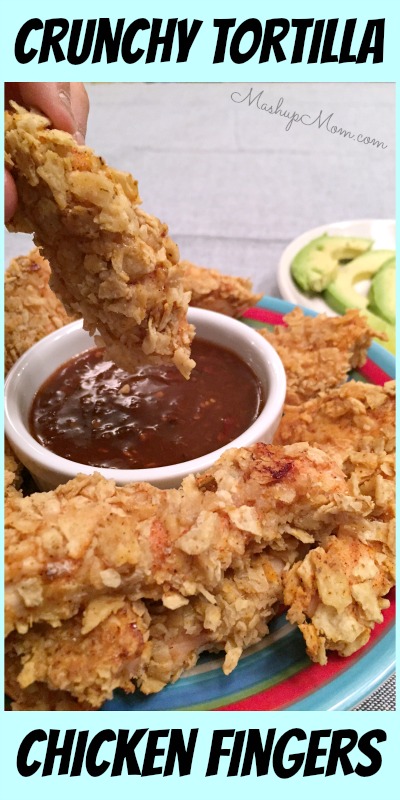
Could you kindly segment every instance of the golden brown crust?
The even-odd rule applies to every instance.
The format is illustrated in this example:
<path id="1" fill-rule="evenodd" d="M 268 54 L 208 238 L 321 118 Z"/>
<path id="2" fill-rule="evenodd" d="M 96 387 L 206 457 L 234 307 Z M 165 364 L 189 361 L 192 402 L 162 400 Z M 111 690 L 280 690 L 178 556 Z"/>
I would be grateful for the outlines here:
<path id="1" fill-rule="evenodd" d="M 6 680 L 8 693 L 18 704 L 18 710 L 31 704 L 55 702 L 59 693 L 58 703 L 65 702 L 68 697 L 88 707 L 99 707 L 117 687 L 133 693 L 135 684 L 146 694 L 154 693 L 179 677 L 185 669 L 194 665 L 203 650 L 225 651 L 223 670 L 227 675 L 234 669 L 244 648 L 259 641 L 268 631 L 267 622 L 275 614 L 277 604 L 282 601 L 282 572 L 284 564 L 280 559 L 262 554 L 251 559 L 231 575 L 224 577 L 213 598 L 201 594 L 189 600 L 170 594 L 164 603 L 152 603 L 147 607 L 152 619 L 141 602 L 132 603 L 117 595 L 105 595 L 90 604 L 84 611 L 56 628 L 40 623 L 24 635 L 12 633 L 6 641 Z"/>
<path id="2" fill-rule="evenodd" d="M 48 261 L 41 256 L 38 249 L 34 249 L 26 256 L 22 256 L 12 260 L 5 274 L 5 369 L 6 373 L 26 350 L 45 336 L 75 319 L 68 315 L 64 307 L 49 286 L 50 268 Z"/>
<path id="3" fill-rule="evenodd" d="M 308 654 L 312 660 L 322 664 L 327 664 L 327 650 L 336 650 L 341 656 L 348 656 L 367 643 L 374 625 L 383 621 L 382 610 L 391 605 L 385 597 L 394 582 L 393 558 L 377 546 L 369 546 L 355 537 L 338 532 L 338 537 L 331 537 L 326 548 L 318 548 L 311 550 L 304 560 L 295 564 L 285 576 L 284 603 L 290 607 L 287 615 L 290 622 L 298 625 L 305 639 Z"/>
<path id="4" fill-rule="evenodd" d="M 49 128 L 49 119 L 13 104 L 13 111 L 6 113 L 6 162 L 16 181 L 20 204 L 8 229 L 34 233 L 35 241 L 51 264 L 53 288 L 70 314 L 82 314 L 86 329 L 92 334 L 99 332 L 112 360 L 129 370 L 141 362 L 173 361 L 186 378 L 195 364 L 190 358 L 190 345 L 194 331 L 185 319 L 190 295 L 183 290 L 178 248 L 168 236 L 167 226 L 140 209 L 137 184 L 130 175 L 111 169 L 86 146 L 78 146 L 70 134 Z"/>
<path id="5" fill-rule="evenodd" d="M 191 305 L 225 314 L 232 317 L 239 317 L 250 307 L 256 304 L 260 299 L 262 295 L 253 293 L 251 280 L 223 274 L 216 270 L 198 266 L 186 260 L 180 262 L 183 269 L 183 281 L 185 290 L 191 292 Z"/>
<path id="6" fill-rule="evenodd" d="M 349 311 L 342 317 L 327 317 L 322 314 L 317 317 L 307 317 L 299 308 L 295 309 L 284 317 L 285 326 L 277 325 L 272 333 L 266 329 L 259 331 L 276 349 L 282 360 L 287 376 L 287 389 L 286 402 L 290 405 L 299 405 L 322 392 L 344 383 L 350 370 L 363 365 L 366 359 L 366 352 L 376 333 L 369 329 L 366 320 L 356 311 Z"/>
<path id="7" fill-rule="evenodd" d="M 149 606 L 152 621 L 150 626 L 151 656 L 138 681 L 138 686 L 143 693 L 148 694 L 159 691 L 168 683 L 176 681 L 184 670 L 194 666 L 202 651 L 224 652 L 223 671 L 228 675 L 236 667 L 243 650 L 261 640 L 268 632 L 268 621 L 275 615 L 283 597 L 282 574 L 285 560 L 263 553 L 244 560 L 241 567 L 227 572 L 211 597 L 204 593 L 187 600 L 172 611 L 159 604 Z"/>
<path id="8" fill-rule="evenodd" d="M 62 626 L 54 629 L 47 625 L 36 625 L 25 637 L 14 634 L 6 639 L 6 651 L 20 659 L 20 668 L 16 680 L 22 690 L 36 683 L 45 683 L 50 690 L 61 690 L 69 693 L 79 702 L 98 708 L 106 699 L 111 699 L 113 690 L 118 687 L 129 693 L 136 689 L 131 681 L 145 664 L 150 652 L 147 645 L 149 617 L 143 603 L 131 603 L 120 596 L 104 596 L 85 608 L 85 613 L 65 622 Z M 8 691 L 13 695 L 13 687 L 9 686 Z"/>
<path id="9" fill-rule="evenodd" d="M 362 493 L 371 497 L 375 503 L 374 516 L 393 518 L 395 513 L 395 465 L 394 461 L 395 439 L 395 382 L 391 381 L 382 386 L 350 381 L 339 388 L 326 392 L 300 406 L 287 406 L 275 438 L 276 444 L 285 445 L 300 441 L 306 441 L 313 446 L 323 449 L 340 464 L 346 475 L 356 481 Z"/>
<path id="10" fill-rule="evenodd" d="M 198 488 L 193 476 L 185 479 L 180 490 L 159 490 L 145 483 L 120 487 L 98 475 L 80 476 L 52 492 L 35 494 L 25 498 L 11 497 L 6 501 L 6 629 L 25 632 L 33 622 L 43 620 L 55 624 L 76 614 L 83 604 L 107 591 L 123 592 L 132 597 L 158 599 L 173 591 L 189 598 L 205 589 L 210 592 L 217 586 L 227 568 L 240 566 L 243 555 L 269 548 L 279 554 L 285 551 L 288 561 L 299 542 L 311 543 L 328 534 L 340 523 L 369 512 L 369 500 L 349 493 L 343 473 L 325 454 L 304 444 L 286 448 L 259 444 L 250 448 L 226 452 L 206 475 L 215 479 L 216 490 L 204 491 L 204 475 Z"/>
<path id="11" fill-rule="evenodd" d="M 5 369 L 6 373 L 23 353 L 42 338 L 77 318 L 77 314 L 69 317 L 63 305 L 49 285 L 51 272 L 49 264 L 36 247 L 26 256 L 21 256 L 11 261 L 5 275 Z M 252 294 L 250 281 L 225 275 L 213 270 L 196 266 L 187 261 L 181 262 L 184 291 L 191 293 L 191 305 L 216 311 L 237 318 L 249 307 L 258 301 L 260 295 Z"/>
<path id="12" fill-rule="evenodd" d="M 289 327 L 268 335 L 286 363 L 290 401 L 301 405 L 288 405 L 274 446 L 259 445 L 225 454 L 204 476 L 186 478 L 180 490 L 161 491 L 144 484 L 121 488 L 97 476 L 80 476 L 55 491 L 22 498 L 18 491 L 18 466 L 10 452 L 6 460 L 10 478 L 6 508 L 7 630 L 18 629 L 7 638 L 6 679 L 14 710 L 85 710 L 98 707 L 117 685 L 132 692 L 132 679 L 144 694 L 158 691 L 195 664 L 201 651 L 224 652 L 224 673 L 234 669 L 243 650 L 261 639 L 284 594 L 290 620 L 300 627 L 310 658 L 324 665 L 329 649 L 347 656 L 365 644 L 388 603 L 384 598 L 394 581 L 394 383 L 381 387 L 352 382 L 333 388 L 345 380 L 349 369 L 362 364 L 371 335 L 356 311 L 339 319 L 306 319 L 298 309 L 285 319 Z M 208 273 L 190 264 L 185 280 L 198 287 L 195 303 L 221 303 L 219 310 L 239 314 L 238 286 L 218 283 L 212 290 Z M 119 627 L 118 614 L 129 615 L 137 607 L 147 608 L 140 647 L 130 653 L 131 635 Z M 30 284 L 33 291 L 45 292 L 46 268 L 42 269 L 43 284 Z M 27 279 L 17 262 L 21 283 Z M 113 630 L 111 646 L 107 632 Z"/>
<path id="13" fill-rule="evenodd" d="M 22 465 L 13 451 L 7 439 L 5 439 L 5 454 L 4 461 L 5 469 L 4 482 L 5 496 L 16 495 L 20 494 L 22 479 Z"/>

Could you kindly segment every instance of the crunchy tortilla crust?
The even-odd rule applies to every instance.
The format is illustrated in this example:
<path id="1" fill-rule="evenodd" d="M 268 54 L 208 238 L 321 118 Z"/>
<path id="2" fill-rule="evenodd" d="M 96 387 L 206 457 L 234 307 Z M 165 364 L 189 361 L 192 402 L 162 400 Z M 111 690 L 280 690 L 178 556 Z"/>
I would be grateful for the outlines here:
<path id="1" fill-rule="evenodd" d="M 186 314 L 190 296 L 183 287 L 178 247 L 168 236 L 167 226 L 141 210 L 137 183 L 130 175 L 110 168 L 86 146 L 78 146 L 70 134 L 51 129 L 49 119 L 12 103 L 13 111 L 6 112 L 5 133 L 6 163 L 16 181 L 19 200 L 18 208 L 8 230 L 34 233 L 35 241 L 51 264 L 51 285 L 69 313 L 83 316 L 85 328 L 92 334 L 98 331 L 112 360 L 128 370 L 140 363 L 172 361 L 187 379 L 195 363 L 190 358 L 190 346 L 195 330 L 187 323 Z"/>

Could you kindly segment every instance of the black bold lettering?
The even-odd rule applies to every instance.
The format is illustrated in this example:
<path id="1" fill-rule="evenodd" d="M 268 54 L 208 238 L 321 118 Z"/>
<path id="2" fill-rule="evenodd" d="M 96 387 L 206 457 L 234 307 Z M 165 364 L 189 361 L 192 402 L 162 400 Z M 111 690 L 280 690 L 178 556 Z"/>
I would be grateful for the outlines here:
<path id="1" fill-rule="evenodd" d="M 358 747 L 361 752 L 369 758 L 370 762 L 369 764 L 365 765 L 358 763 L 355 769 L 355 773 L 363 777 L 368 777 L 377 773 L 381 767 L 382 761 L 381 753 L 371 743 L 371 739 L 375 739 L 379 743 L 387 740 L 387 734 L 381 729 L 374 729 L 362 735 L 359 740 Z"/>
<path id="2" fill-rule="evenodd" d="M 69 40 L 67 55 L 68 62 L 74 65 L 79 65 L 85 62 L 89 57 L 93 43 L 94 33 L 96 28 L 97 20 L 95 19 L 91 19 L 87 21 L 80 54 L 78 54 L 79 41 L 83 23 L 83 19 L 74 19 L 72 25 Z"/>
<path id="3" fill-rule="evenodd" d="M 214 19 L 214 27 L 218 27 L 218 33 L 216 46 L 213 61 L 213 63 L 220 63 L 224 61 L 229 28 L 234 27 L 236 23 L 236 18 L 232 18 L 228 19 Z"/>
<path id="4" fill-rule="evenodd" d="M 310 735 L 309 744 L 307 752 L 303 774 L 306 777 L 319 774 L 323 774 L 325 770 L 325 765 L 317 767 L 316 762 L 319 755 L 326 755 L 328 749 L 319 747 L 321 738 L 331 736 L 331 729 L 327 729 L 323 730 L 312 731 Z"/>
<path id="5" fill-rule="evenodd" d="M 99 18 L 96 40 L 92 59 L 92 63 L 97 63 L 101 61 L 103 50 L 104 47 L 106 51 L 106 59 L 107 63 L 115 63 L 118 59 L 119 49 L 125 20 L 122 18 L 118 18 L 114 34 L 111 29 L 111 23 L 109 18 Z"/>
<path id="6" fill-rule="evenodd" d="M 354 772 L 353 767 L 347 754 L 354 748 L 357 743 L 358 737 L 357 733 L 352 729 L 342 729 L 344 730 L 333 731 L 332 740 L 325 776 L 335 775 L 339 762 L 340 762 L 344 775 L 352 774 Z M 346 744 L 343 744 L 344 739 L 348 740 Z"/>
<path id="7" fill-rule="evenodd" d="M 38 18 L 32 18 L 22 25 L 17 35 L 14 50 L 15 56 L 17 61 L 22 64 L 26 64 L 33 60 L 38 51 L 37 49 L 32 48 L 28 51 L 25 50 L 27 39 L 30 33 L 35 30 L 43 29 L 43 22 Z"/>
<path id="8" fill-rule="evenodd" d="M 308 28 L 313 26 L 314 18 L 308 18 L 306 19 L 292 19 L 292 27 L 296 29 L 296 33 L 292 56 L 291 63 L 298 63 L 302 61 L 304 49 L 305 39 Z"/>
<path id="9" fill-rule="evenodd" d="M 55 758 L 61 756 L 58 772 L 59 776 L 68 773 L 73 744 L 76 732 L 76 729 L 66 729 L 63 745 L 57 746 L 60 733 L 59 729 L 50 729 L 49 733 L 45 759 L 42 774 L 42 776 L 46 776 L 51 775 L 53 771 Z"/>
<path id="10" fill-rule="evenodd" d="M 241 776 L 245 776 L 250 775 L 253 760 L 255 760 L 257 776 L 267 775 L 268 773 L 271 755 L 274 739 L 276 732 L 276 727 L 268 730 L 266 738 L 265 745 L 263 746 L 259 729 L 249 729 L 244 758 L 241 772 Z"/>
<path id="11" fill-rule="evenodd" d="M 330 63 L 338 61 L 338 56 L 332 54 L 335 36 L 338 24 L 338 18 L 334 19 L 329 19 L 327 22 L 321 57 L 321 63 Z"/>
<path id="12" fill-rule="evenodd" d="M 65 60 L 65 56 L 59 43 L 65 36 L 69 29 L 69 23 L 67 19 L 63 18 L 46 19 L 38 63 L 43 63 L 48 61 L 51 49 L 57 63 L 61 61 Z M 61 28 L 57 33 L 55 32 L 57 28 Z"/>
<path id="13" fill-rule="evenodd" d="M 126 762 L 127 771 L 129 775 L 140 775 L 141 771 L 136 757 L 135 750 L 137 746 L 149 729 L 137 729 L 129 739 L 129 730 L 123 729 L 119 730 L 113 766 L 111 774 L 112 777 L 121 775 L 124 762 Z"/>
<path id="14" fill-rule="evenodd" d="M 167 776 L 172 775 L 175 763 L 177 759 L 179 772 L 179 776 L 190 775 L 194 752 L 198 732 L 198 728 L 190 729 L 189 739 L 186 747 L 181 729 L 171 729 L 170 739 L 163 776 Z"/>
<path id="15" fill-rule="evenodd" d="M 188 19 L 184 20 L 180 20 L 178 24 L 178 44 L 179 46 L 177 59 L 177 63 L 186 62 L 188 58 L 191 47 L 203 22 L 196 19 L 193 21 L 189 31 L 188 30 Z"/>
<path id="16" fill-rule="evenodd" d="M 226 737 L 235 737 L 235 729 L 227 729 L 225 730 L 218 730 L 214 731 L 212 741 L 206 773 L 206 777 L 218 774 L 218 772 L 220 757 L 223 755 L 229 755 L 231 750 L 222 747 L 223 739 Z"/>
<path id="17" fill-rule="evenodd" d="M 299 771 L 304 760 L 304 753 L 298 753 L 287 756 L 288 762 L 293 762 L 292 766 L 288 767 L 284 766 L 283 761 L 285 750 L 291 738 L 296 738 L 298 741 L 307 739 L 306 733 L 302 729 L 294 728 L 284 733 L 278 740 L 275 746 L 273 754 L 273 766 L 275 774 L 280 778 L 288 778 L 293 776 Z"/>
<path id="18" fill-rule="evenodd" d="M 31 748 L 35 742 L 47 741 L 47 735 L 43 729 L 35 729 L 26 735 L 19 746 L 16 762 L 17 769 L 20 775 L 24 777 L 29 777 L 36 773 L 41 765 L 41 762 L 35 760 L 30 764 L 28 764 L 28 756 L 29 758 Z"/>
<path id="19" fill-rule="evenodd" d="M 246 731 L 242 730 L 236 732 L 232 749 L 230 762 L 228 771 L 226 776 L 236 776 L 238 773 L 240 761 L 241 758 Z"/>
<path id="20" fill-rule="evenodd" d="M 369 54 L 373 53 L 373 63 L 383 63 L 384 47 L 384 40 L 385 18 L 374 20 L 368 20 L 356 62 L 357 63 L 365 63 Z M 375 37 L 375 43 L 372 44 L 373 37 Z"/>
<path id="21" fill-rule="evenodd" d="M 290 28 L 289 20 L 282 18 L 275 19 L 267 20 L 265 25 L 264 38 L 260 58 L 260 63 L 268 62 L 271 54 L 271 47 L 273 50 L 275 59 L 278 63 L 287 59 L 280 43 L 286 36 Z M 276 33 L 274 32 L 278 26 L 282 29 Z"/>
<path id="22" fill-rule="evenodd" d="M 177 23 L 177 18 L 171 18 L 167 20 L 166 31 L 164 35 L 160 36 L 161 27 L 163 20 L 160 18 L 154 18 L 152 24 L 148 49 L 146 60 L 146 63 L 154 63 L 156 56 L 158 47 L 162 44 L 162 49 L 161 62 L 170 61 L 175 31 Z"/>
<path id="23" fill-rule="evenodd" d="M 80 776 L 81 774 L 83 762 L 84 757 L 88 738 L 89 731 L 88 730 L 84 731 L 80 731 L 78 734 L 78 737 L 75 749 L 74 757 L 72 767 L 70 772 L 70 776 L 73 777 Z"/>
<path id="24" fill-rule="evenodd" d="M 134 37 L 139 30 L 146 30 L 150 29 L 150 22 L 144 18 L 140 18 L 131 23 L 126 30 L 122 40 L 121 54 L 124 61 L 129 64 L 136 63 L 141 58 L 144 53 L 144 49 L 138 48 L 133 54 L 131 49 L 132 47 Z"/>
<path id="25" fill-rule="evenodd" d="M 253 18 L 249 18 L 239 25 L 239 26 L 233 35 L 230 47 L 230 56 L 233 62 L 239 64 L 246 62 L 256 53 L 260 45 L 262 36 L 262 26 L 260 20 Z M 251 33 L 253 38 L 249 48 L 246 52 L 240 52 L 240 44 L 242 39 L 247 33 Z"/>
<path id="26" fill-rule="evenodd" d="M 106 729 L 101 731 L 94 736 L 89 745 L 87 751 L 85 763 L 87 771 L 91 777 L 98 777 L 104 774 L 110 765 L 110 762 L 104 760 L 100 763 L 97 763 L 97 758 L 100 747 L 105 742 L 115 741 L 117 737 L 114 731 L 110 729 Z"/>
<path id="27" fill-rule="evenodd" d="M 169 729 L 149 731 L 148 740 L 145 753 L 142 770 L 142 776 L 147 776 L 161 774 L 163 770 L 163 766 L 155 767 L 154 765 L 155 757 L 164 755 L 166 749 L 157 747 L 158 739 L 167 737 L 169 734 Z"/>
<path id="28" fill-rule="evenodd" d="M 355 27 L 357 22 L 357 18 L 356 18 L 346 20 L 345 26 L 339 58 L 339 63 L 347 63 L 356 61 L 356 55 L 350 53 Z"/>
<path id="29" fill-rule="evenodd" d="M 317 20 L 315 24 L 309 55 L 307 63 L 317 63 L 321 44 L 322 37 L 325 24 L 325 20 L 324 19 L 320 20 Z"/>

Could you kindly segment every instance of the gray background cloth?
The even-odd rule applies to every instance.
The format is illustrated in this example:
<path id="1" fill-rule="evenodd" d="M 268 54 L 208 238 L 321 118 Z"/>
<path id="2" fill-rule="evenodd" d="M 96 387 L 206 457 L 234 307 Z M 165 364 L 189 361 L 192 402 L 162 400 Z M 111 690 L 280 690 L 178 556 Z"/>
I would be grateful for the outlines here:
<path id="1" fill-rule="evenodd" d="M 292 239 L 310 228 L 346 219 L 395 217 L 395 84 L 276 84 L 255 84 L 252 96 L 263 90 L 261 102 L 288 112 L 309 115 L 308 121 L 330 117 L 328 127 L 336 126 L 383 141 L 387 149 L 359 143 L 329 131 L 325 125 L 294 123 L 285 131 L 289 119 L 263 111 L 247 101 L 235 104 L 230 97 L 234 91 L 236 99 L 246 97 L 252 84 L 91 84 L 87 86 L 91 102 L 87 142 L 113 166 L 133 173 L 138 180 L 144 208 L 168 223 L 172 237 L 178 242 L 182 258 L 232 274 L 250 277 L 258 291 L 278 297 L 276 271 L 281 252 Z M 393 710 L 395 702 L 395 686 L 393 677 L 357 708 L 361 710 Z M 6 234 L 6 260 L 30 250 L 30 236 Z"/>

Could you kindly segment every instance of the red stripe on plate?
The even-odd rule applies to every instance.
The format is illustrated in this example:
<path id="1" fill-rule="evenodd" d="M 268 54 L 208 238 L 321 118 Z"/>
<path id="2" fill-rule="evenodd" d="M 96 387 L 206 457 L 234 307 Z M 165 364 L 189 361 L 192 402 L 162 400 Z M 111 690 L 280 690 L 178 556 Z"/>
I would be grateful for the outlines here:
<path id="1" fill-rule="evenodd" d="M 386 373 L 374 362 L 368 358 L 364 366 L 358 369 L 359 373 L 364 377 L 371 383 L 382 386 L 386 382 L 391 380 L 390 376 Z"/>
<path id="2" fill-rule="evenodd" d="M 365 649 L 373 645 L 374 641 L 384 635 L 385 629 L 395 618 L 395 601 L 393 600 L 389 608 L 383 612 L 384 621 L 373 630 L 369 641 L 366 646 L 349 657 L 345 658 L 341 657 L 335 653 L 330 653 L 328 664 L 324 666 L 310 663 L 310 666 L 300 671 L 284 681 L 264 691 L 228 705 L 221 706 L 216 710 L 230 710 L 265 711 L 282 709 L 302 699 L 335 678 L 340 673 L 344 671 L 365 654 Z M 393 596 L 391 591 L 389 597 Z"/>
<path id="3" fill-rule="evenodd" d="M 254 307 L 247 310 L 243 317 L 268 324 L 285 324 L 283 321 L 283 315 L 277 312 L 271 311 L 267 309 L 263 308 Z"/>

